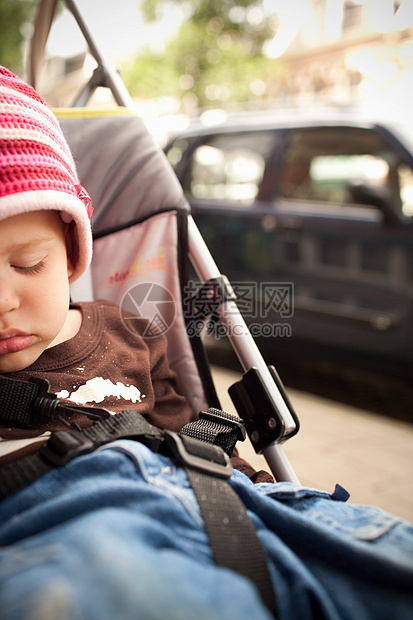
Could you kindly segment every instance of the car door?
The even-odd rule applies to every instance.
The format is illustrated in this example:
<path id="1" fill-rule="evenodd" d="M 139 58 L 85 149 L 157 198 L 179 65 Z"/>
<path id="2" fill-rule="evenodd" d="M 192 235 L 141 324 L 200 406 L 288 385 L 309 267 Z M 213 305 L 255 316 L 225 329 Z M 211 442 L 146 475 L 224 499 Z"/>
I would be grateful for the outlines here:
<path id="1" fill-rule="evenodd" d="M 289 318 L 292 299 L 291 287 L 280 284 L 280 291 L 273 279 L 278 277 L 273 271 L 273 262 L 271 258 L 274 242 L 274 206 L 271 200 L 274 182 L 273 168 L 271 164 L 278 144 L 278 132 L 274 129 L 251 129 L 242 128 L 201 134 L 193 137 L 178 138 L 166 150 L 168 158 L 174 167 L 191 204 L 193 216 L 220 270 L 229 278 L 238 298 L 238 306 L 254 335 L 258 340 L 264 328 L 267 342 L 275 328 L 265 318 L 278 305 L 284 319 Z M 290 333 L 290 326 L 283 322 L 278 329 Z"/>
<path id="2" fill-rule="evenodd" d="M 412 270 L 413 249 L 412 206 L 411 191 L 413 180 L 411 155 L 384 129 L 371 126 L 321 126 L 291 128 L 285 132 L 279 152 L 274 210 L 276 223 L 271 259 L 273 263 L 271 272 L 283 279 L 294 283 L 294 310 L 291 322 L 293 338 L 321 347 L 333 348 L 338 355 L 370 358 L 385 365 L 413 363 L 411 346 L 413 309 Z"/>

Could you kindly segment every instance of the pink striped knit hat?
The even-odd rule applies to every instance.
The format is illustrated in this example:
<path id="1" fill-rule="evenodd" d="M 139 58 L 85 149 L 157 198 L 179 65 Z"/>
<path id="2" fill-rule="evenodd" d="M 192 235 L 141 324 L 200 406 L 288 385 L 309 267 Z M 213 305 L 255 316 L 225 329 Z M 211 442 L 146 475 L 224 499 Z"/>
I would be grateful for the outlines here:
<path id="1" fill-rule="evenodd" d="M 92 238 L 90 220 L 92 213 L 91 200 L 86 191 L 79 183 L 73 158 L 57 120 L 46 103 L 35 90 L 7 69 L 0 66 L 0 221 L 9 217 L 34 210 L 58 210 L 64 222 L 71 222 L 70 228 L 72 236 L 74 272 L 70 279 L 72 283 L 86 270 L 91 260 L 92 248 Z"/>

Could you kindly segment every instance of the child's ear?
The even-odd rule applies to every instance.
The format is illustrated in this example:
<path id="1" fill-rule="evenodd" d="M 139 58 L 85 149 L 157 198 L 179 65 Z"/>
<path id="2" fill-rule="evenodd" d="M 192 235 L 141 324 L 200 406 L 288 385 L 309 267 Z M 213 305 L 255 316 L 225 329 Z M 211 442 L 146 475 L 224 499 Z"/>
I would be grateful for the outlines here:
<path id="1" fill-rule="evenodd" d="M 65 237 L 67 256 L 67 265 L 68 277 L 70 278 L 74 271 L 75 262 L 74 255 L 72 227 L 71 224 L 73 223 L 71 222 L 65 225 L 66 229 L 65 232 Z"/>
<path id="2" fill-rule="evenodd" d="M 69 278 L 73 275 L 74 271 L 74 267 L 73 267 L 71 258 L 68 255 L 67 262 L 67 268 L 68 278 Z"/>

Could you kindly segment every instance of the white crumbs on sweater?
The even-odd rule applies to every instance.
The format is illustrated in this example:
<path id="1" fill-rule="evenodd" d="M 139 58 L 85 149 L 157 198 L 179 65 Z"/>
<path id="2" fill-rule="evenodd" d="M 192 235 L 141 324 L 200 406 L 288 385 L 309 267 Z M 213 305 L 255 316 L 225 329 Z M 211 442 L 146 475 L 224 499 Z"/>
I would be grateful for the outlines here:
<path id="1" fill-rule="evenodd" d="M 122 399 L 133 403 L 140 402 L 146 397 L 135 386 L 125 385 L 120 382 L 114 383 L 109 379 L 104 379 L 100 376 L 89 380 L 75 391 L 70 393 L 66 390 L 57 393 L 57 397 L 74 402 L 79 405 L 90 403 L 100 403 L 106 398 L 112 396 L 118 399 Z"/>

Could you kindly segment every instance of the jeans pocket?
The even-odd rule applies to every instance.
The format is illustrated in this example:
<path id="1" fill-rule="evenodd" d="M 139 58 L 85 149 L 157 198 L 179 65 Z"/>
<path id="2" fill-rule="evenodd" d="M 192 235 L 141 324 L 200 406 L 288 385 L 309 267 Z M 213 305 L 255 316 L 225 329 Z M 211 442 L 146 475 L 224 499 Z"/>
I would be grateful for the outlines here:
<path id="1" fill-rule="evenodd" d="M 283 504 L 302 516 L 307 521 L 329 530 L 337 535 L 365 541 L 374 541 L 385 535 L 397 525 L 403 521 L 399 518 L 387 513 L 376 507 L 349 503 L 339 501 L 341 492 L 336 488 L 335 493 L 330 493 L 311 488 L 298 486 L 288 483 L 281 483 L 271 486 L 279 488 L 263 489 L 264 494 Z"/>

